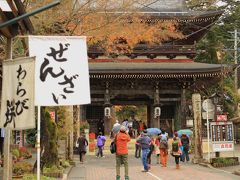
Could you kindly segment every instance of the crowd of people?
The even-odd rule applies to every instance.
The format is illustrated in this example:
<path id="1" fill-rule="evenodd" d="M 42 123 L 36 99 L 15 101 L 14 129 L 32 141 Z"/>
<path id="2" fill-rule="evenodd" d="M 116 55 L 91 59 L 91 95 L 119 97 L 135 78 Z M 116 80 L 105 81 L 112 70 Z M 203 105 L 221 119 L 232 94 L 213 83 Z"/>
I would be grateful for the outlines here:
<path id="1" fill-rule="evenodd" d="M 188 136 L 184 133 L 179 137 L 178 133 L 174 133 L 174 138 L 173 136 L 171 143 L 167 134 L 163 129 L 157 136 L 153 137 L 154 136 L 149 136 L 147 131 L 145 128 L 136 139 L 135 150 L 135 158 L 141 158 L 143 166 L 142 172 L 147 172 L 150 170 L 152 162 L 151 159 L 152 155 L 155 155 L 157 159 L 156 163 L 162 165 L 162 167 L 167 167 L 169 153 L 174 157 L 176 165 L 176 169 L 180 169 L 179 161 L 184 162 L 186 159 L 187 163 L 190 159 L 188 154 L 190 141 Z M 130 140 L 130 135 L 129 135 L 126 127 L 122 125 L 120 132 L 115 135 L 116 147 L 117 151 L 116 152 L 116 180 L 120 180 L 120 165 L 123 164 L 125 169 L 125 180 L 129 180 L 128 171 L 128 161 L 127 159 L 128 155 L 127 144 Z M 169 144 L 171 145 L 169 148 Z"/>
<path id="2" fill-rule="evenodd" d="M 137 138 L 140 133 L 145 129 L 147 129 L 146 123 L 141 120 L 136 120 L 134 116 L 133 117 L 132 115 L 130 123 L 128 119 L 125 119 L 121 122 L 120 123 L 117 119 L 114 125 L 113 124 L 113 128 L 115 126 L 121 125 L 124 126 L 127 130 L 129 135 L 133 138 Z M 113 133 L 112 131 L 111 133 Z"/>
<path id="3" fill-rule="evenodd" d="M 155 135 L 150 136 L 144 123 L 133 118 L 131 126 L 126 118 L 121 124 L 116 119 L 116 123 L 113 126 L 113 128 L 120 127 L 116 133 L 112 132 L 112 138 L 116 145 L 116 180 L 120 180 L 120 168 L 123 164 L 125 175 L 125 180 L 129 180 L 128 169 L 128 148 L 127 144 L 131 141 L 131 136 L 136 138 L 135 147 L 135 158 L 141 158 L 142 162 L 143 168 L 142 172 L 148 172 L 151 168 L 152 160 L 152 156 L 156 156 L 156 163 L 161 165 L 163 167 L 167 167 L 169 153 L 174 157 L 176 165 L 176 169 L 180 169 L 180 161 L 184 162 L 189 160 L 189 147 L 190 141 L 188 135 L 183 133 L 180 137 L 176 131 L 171 141 L 169 139 L 168 133 L 161 129 L 160 133 Z M 86 152 L 86 147 L 88 146 L 88 142 L 84 134 L 82 134 L 77 141 L 80 159 L 80 163 L 83 163 Z M 104 157 L 103 151 L 106 139 L 107 138 L 100 131 L 95 141 L 97 141 L 96 145 L 97 149 L 96 154 L 97 158 Z"/>

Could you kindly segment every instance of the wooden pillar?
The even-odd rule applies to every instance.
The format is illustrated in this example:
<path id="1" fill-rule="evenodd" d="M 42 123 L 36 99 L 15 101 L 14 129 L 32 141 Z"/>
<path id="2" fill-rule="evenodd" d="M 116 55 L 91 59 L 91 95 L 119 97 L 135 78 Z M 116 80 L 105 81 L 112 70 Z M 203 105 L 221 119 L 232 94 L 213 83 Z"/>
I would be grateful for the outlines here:
<path id="1" fill-rule="evenodd" d="M 73 134 L 74 130 L 73 126 L 74 128 L 73 113 L 73 106 L 67 106 L 67 110 L 69 115 L 69 118 L 71 122 L 71 124 L 69 132 L 69 158 L 72 159 L 73 159 L 73 151 L 74 143 Z"/>
<path id="2" fill-rule="evenodd" d="M 155 86 L 154 99 L 154 107 L 160 107 L 160 103 L 159 88 L 159 82 L 156 82 Z M 155 121 L 154 123 L 154 127 L 160 128 L 160 116 L 154 117 L 156 116 L 153 116 Z M 153 109 L 153 113 L 156 113 L 154 111 Z"/>
<path id="3" fill-rule="evenodd" d="M 201 111 L 201 95 L 197 93 L 196 93 L 192 95 L 193 110 L 194 116 L 194 148 L 194 157 L 193 161 L 194 163 L 198 163 L 202 161 L 203 156 L 202 147 L 202 128 Z"/>
<path id="4" fill-rule="evenodd" d="M 74 107 L 73 105 L 73 115 L 74 131 L 73 138 L 73 142 L 76 142 L 78 137 L 80 136 L 80 107 L 79 105 L 75 105 Z"/>
<path id="5" fill-rule="evenodd" d="M 6 180 L 12 180 L 12 155 L 10 147 L 11 141 L 11 136 L 12 130 L 8 129 L 10 128 L 5 128 L 4 131 L 4 160 L 3 175 L 3 179 Z M 7 41 L 7 59 L 12 59 L 12 38 L 8 38 Z"/>
<path id="6" fill-rule="evenodd" d="M 180 117 L 181 123 L 181 128 L 186 128 L 186 110 L 185 112 L 186 108 L 186 92 L 185 85 L 183 85 L 183 87 L 181 91 L 181 113 Z"/>
<path id="7" fill-rule="evenodd" d="M 109 134 L 111 130 L 111 129 L 110 125 L 111 127 L 112 115 L 113 111 L 112 106 L 110 102 L 110 96 L 109 87 L 109 83 L 107 80 L 105 86 L 104 102 L 104 108 L 109 108 L 110 108 L 110 116 L 106 116 L 105 113 L 105 109 L 104 110 L 104 132 L 105 134 Z"/>

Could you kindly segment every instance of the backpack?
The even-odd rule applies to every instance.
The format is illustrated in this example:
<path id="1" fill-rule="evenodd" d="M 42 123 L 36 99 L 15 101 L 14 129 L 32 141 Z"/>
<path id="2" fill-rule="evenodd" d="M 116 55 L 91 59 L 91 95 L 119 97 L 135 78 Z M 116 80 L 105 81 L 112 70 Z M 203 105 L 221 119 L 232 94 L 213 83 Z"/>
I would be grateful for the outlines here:
<path id="1" fill-rule="evenodd" d="M 172 146 L 172 152 L 178 152 L 179 150 L 179 145 L 178 147 L 179 142 L 177 141 L 173 141 Z"/>
<path id="2" fill-rule="evenodd" d="M 160 142 L 160 148 L 167 149 L 168 149 L 168 143 L 167 139 L 161 139 Z"/>

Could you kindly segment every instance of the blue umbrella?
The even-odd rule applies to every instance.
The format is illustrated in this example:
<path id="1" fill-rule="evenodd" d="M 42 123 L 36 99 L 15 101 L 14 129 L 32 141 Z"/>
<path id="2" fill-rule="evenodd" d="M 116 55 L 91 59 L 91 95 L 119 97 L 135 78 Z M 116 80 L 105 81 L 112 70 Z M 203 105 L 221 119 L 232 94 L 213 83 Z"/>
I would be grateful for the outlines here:
<path id="1" fill-rule="evenodd" d="M 179 137 L 183 136 L 182 135 L 182 134 L 186 134 L 188 136 L 192 136 L 193 135 L 193 131 L 189 129 L 182 129 L 178 131 L 177 132 Z"/>
<path id="2" fill-rule="evenodd" d="M 148 128 L 147 130 L 147 134 L 151 136 L 160 134 L 161 132 L 162 131 L 158 128 Z"/>

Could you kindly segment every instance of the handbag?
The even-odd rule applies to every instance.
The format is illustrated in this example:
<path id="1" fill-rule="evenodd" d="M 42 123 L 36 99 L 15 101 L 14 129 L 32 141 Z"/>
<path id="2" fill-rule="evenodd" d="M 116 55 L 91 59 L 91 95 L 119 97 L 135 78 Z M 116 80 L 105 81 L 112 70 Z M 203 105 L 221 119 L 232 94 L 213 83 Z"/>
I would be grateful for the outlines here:
<path id="1" fill-rule="evenodd" d="M 111 141 L 110 147 L 110 151 L 112 154 L 116 153 L 117 148 L 116 144 L 117 134 L 112 142 Z"/>
<path id="2" fill-rule="evenodd" d="M 115 141 L 112 141 L 110 145 L 110 151 L 112 154 L 116 153 L 116 145 Z"/>
<path id="3" fill-rule="evenodd" d="M 75 146 L 77 149 L 79 146 L 78 140 L 77 139 Z"/>

